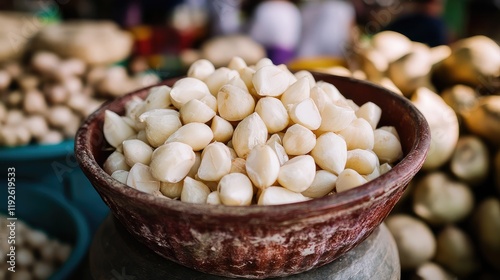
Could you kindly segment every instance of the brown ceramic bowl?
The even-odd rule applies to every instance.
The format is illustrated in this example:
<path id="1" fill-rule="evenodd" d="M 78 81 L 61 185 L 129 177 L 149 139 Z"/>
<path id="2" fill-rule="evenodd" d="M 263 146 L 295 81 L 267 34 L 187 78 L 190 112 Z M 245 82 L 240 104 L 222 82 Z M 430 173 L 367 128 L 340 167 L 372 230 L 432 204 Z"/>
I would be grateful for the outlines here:
<path id="1" fill-rule="evenodd" d="M 193 204 L 158 198 L 123 185 L 104 172 L 101 166 L 111 151 L 103 136 L 104 110 L 110 110 L 124 114 L 124 104 L 134 96 L 146 97 L 147 89 L 136 91 L 104 105 L 87 119 L 76 135 L 75 146 L 76 156 L 83 171 L 116 217 L 134 237 L 158 254 L 170 260 L 202 272 L 230 277 L 264 278 L 291 275 L 324 265 L 334 260 L 367 238 L 388 215 L 405 190 L 407 185 L 423 164 L 430 144 L 430 133 L 426 120 L 408 100 L 385 89 L 363 81 L 317 73 L 315 79 L 332 83 L 347 97 L 360 104 L 371 100 L 383 109 L 381 125 L 392 125 L 396 127 L 400 136 L 405 156 L 391 171 L 359 187 L 342 193 L 300 203 L 272 206 L 232 206 Z M 175 79 L 163 83 L 171 86 Z"/>

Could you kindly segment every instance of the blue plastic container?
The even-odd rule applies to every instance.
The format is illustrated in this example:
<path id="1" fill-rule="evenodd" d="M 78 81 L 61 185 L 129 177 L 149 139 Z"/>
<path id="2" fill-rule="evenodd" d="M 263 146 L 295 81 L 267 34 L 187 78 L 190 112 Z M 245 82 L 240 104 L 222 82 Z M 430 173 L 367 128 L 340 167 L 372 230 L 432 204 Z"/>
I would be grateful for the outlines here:
<path id="1" fill-rule="evenodd" d="M 89 227 L 85 218 L 77 208 L 73 206 L 60 194 L 52 191 L 48 188 L 28 188 L 20 186 L 16 186 L 15 202 L 15 217 L 19 220 L 26 222 L 30 227 L 42 230 L 50 237 L 66 242 L 72 245 L 72 251 L 69 257 L 65 263 L 57 269 L 50 279 L 55 280 L 71 279 L 72 275 L 82 262 L 86 256 L 90 245 L 91 235 Z M 0 201 L 5 202 L 0 204 L 0 212 L 7 215 L 7 198 L 8 194 L 6 190 L 0 192 Z"/>
<path id="2" fill-rule="evenodd" d="M 75 206 L 84 214 L 92 232 L 94 232 L 109 212 L 108 208 L 80 169 L 78 164 L 74 155 L 74 140 L 66 140 L 58 144 L 50 145 L 45 145 L 31 144 L 26 146 L 10 148 L 6 147 L 0 147 L 0 181 L 6 182 L 8 168 L 15 167 L 16 185 L 21 187 L 44 188 L 60 194 L 68 200 L 68 202 Z"/>

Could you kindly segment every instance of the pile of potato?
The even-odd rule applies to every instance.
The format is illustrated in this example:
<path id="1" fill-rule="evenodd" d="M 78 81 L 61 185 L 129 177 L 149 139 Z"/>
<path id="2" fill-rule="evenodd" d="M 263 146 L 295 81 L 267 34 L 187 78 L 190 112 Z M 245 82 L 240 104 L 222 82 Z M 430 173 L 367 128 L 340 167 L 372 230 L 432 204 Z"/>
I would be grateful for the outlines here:
<path id="1" fill-rule="evenodd" d="M 21 279 L 48 279 L 69 257 L 72 251 L 71 245 L 48 236 L 45 232 L 31 227 L 21 220 L 16 221 L 16 228 L 15 243 L 10 244 L 7 242 L 9 235 L 8 221 L 6 216 L 0 214 L 0 251 L 0 279 L 8 279 L 12 280 Z M 8 255 L 11 246 L 15 246 L 15 272 L 8 271 Z"/>
<path id="2" fill-rule="evenodd" d="M 116 149 L 106 160 L 103 167 L 108 174 L 131 187 L 156 196 L 179 199 L 183 202 L 217 204 L 236 206 L 253 204 L 266 205 L 293 203 L 344 191 L 361 185 L 389 170 L 403 155 L 398 133 L 393 126 L 378 126 L 383 110 L 372 102 L 358 105 L 341 94 L 335 86 L 324 81 L 317 81 L 308 70 L 291 73 L 285 65 L 275 65 L 267 58 L 259 60 L 255 65 L 248 65 L 241 57 L 234 57 L 226 67 L 216 68 L 209 60 L 201 59 L 191 65 L 185 78 L 178 79 L 172 87 L 160 86 L 151 88 L 145 100 L 137 97 L 125 104 L 126 112 L 122 117 L 109 110 L 105 112 L 103 131 L 107 142 Z"/>
<path id="3" fill-rule="evenodd" d="M 83 120 L 106 100 L 158 82 L 157 76 L 153 73 L 131 76 L 124 66 L 89 65 L 79 58 L 63 58 L 51 52 L 43 51 L 34 52 L 25 62 L 19 60 L 0 63 L 0 146 L 19 146 L 31 143 L 50 144 L 58 143 L 65 139 L 72 138 Z"/>
<path id="4" fill-rule="evenodd" d="M 401 34 L 393 32 L 382 32 L 354 47 L 348 62 L 350 69 L 336 67 L 321 70 L 331 73 L 366 79 L 386 87 L 409 98 L 423 114 L 430 125 L 432 141 L 428 157 L 422 169 L 412 181 L 406 194 L 386 221 L 398 245 L 403 273 L 403 279 L 467 279 L 471 278 L 492 279 L 500 272 L 500 70 L 500 47 L 492 40 L 483 36 L 475 36 L 458 41 L 448 46 L 430 47 L 410 40 Z"/>

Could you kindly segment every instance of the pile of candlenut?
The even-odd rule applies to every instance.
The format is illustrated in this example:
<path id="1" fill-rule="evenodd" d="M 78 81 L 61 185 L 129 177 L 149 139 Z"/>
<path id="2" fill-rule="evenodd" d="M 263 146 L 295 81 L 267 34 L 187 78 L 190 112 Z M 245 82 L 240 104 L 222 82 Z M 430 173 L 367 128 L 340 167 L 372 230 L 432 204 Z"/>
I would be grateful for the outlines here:
<path id="1" fill-rule="evenodd" d="M 52 274 L 68 259 L 72 251 L 72 246 L 64 242 L 48 236 L 44 231 L 33 228 L 21 220 L 16 220 L 16 228 L 15 243 L 10 243 L 6 241 L 15 239 L 8 239 L 10 233 L 8 228 L 9 223 L 6 216 L 0 214 L 0 252 L 0 279 L 49 279 Z M 8 271 L 9 266 L 10 267 L 8 254 L 11 246 L 15 246 L 15 272 Z"/>
<path id="2" fill-rule="evenodd" d="M 484 36 L 475 36 L 459 40 L 451 44 L 431 48 L 420 43 L 413 42 L 399 33 L 384 31 L 375 35 L 354 52 L 354 60 L 347 64 L 357 67 L 350 69 L 340 69 L 345 74 L 379 83 L 409 98 L 422 113 L 430 126 L 432 142 L 428 155 L 422 169 L 410 184 L 409 189 L 386 221 L 398 245 L 402 271 L 402 279 L 496 279 L 500 270 L 500 47 L 495 41 Z M 338 68 L 328 70 L 340 74 Z"/>
<path id="3" fill-rule="evenodd" d="M 215 68 L 209 60 L 198 60 L 191 65 L 185 78 L 178 79 L 172 87 L 160 86 L 151 88 L 145 100 L 135 97 L 126 104 L 126 113 L 122 117 L 109 110 L 105 112 L 104 135 L 109 144 L 116 148 L 103 165 L 105 171 L 116 179 L 129 186 L 156 196 L 181 200 L 185 202 L 231 205 L 267 205 L 299 202 L 347 190 L 361 185 L 389 170 L 403 155 L 398 134 L 394 127 L 377 127 L 382 111 L 375 103 L 368 102 L 360 106 L 345 98 L 333 84 L 315 80 L 309 71 L 300 71 L 293 74 L 283 65 L 275 65 L 266 57 L 250 67 L 240 57 L 234 57 L 226 67 Z"/>
<path id="4" fill-rule="evenodd" d="M 63 58 L 54 53 L 45 51 L 36 51 L 27 61 L 21 60 L 13 60 L 0 63 L 0 146 L 12 147 L 25 145 L 30 143 L 49 144 L 58 143 L 65 139 L 73 138 L 83 119 L 100 106 L 105 100 L 116 97 L 137 88 L 141 88 L 158 82 L 158 78 L 154 74 L 130 75 L 124 66 L 91 65 L 78 58 Z"/>

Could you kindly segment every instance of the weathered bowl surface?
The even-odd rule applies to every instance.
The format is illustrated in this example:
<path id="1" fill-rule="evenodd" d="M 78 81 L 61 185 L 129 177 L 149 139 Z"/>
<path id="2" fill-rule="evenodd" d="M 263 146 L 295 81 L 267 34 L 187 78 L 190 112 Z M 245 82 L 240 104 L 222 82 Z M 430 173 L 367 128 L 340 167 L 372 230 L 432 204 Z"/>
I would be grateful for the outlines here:
<path id="1" fill-rule="evenodd" d="M 291 275 L 321 266 L 334 260 L 364 240 L 385 219 L 405 190 L 407 185 L 423 164 L 430 144 L 430 133 L 426 120 L 408 100 L 385 89 L 364 81 L 316 73 L 314 78 L 334 84 L 342 94 L 360 104 L 371 101 L 383 109 L 381 125 L 394 125 L 399 133 L 405 156 L 391 171 L 357 188 L 338 194 L 299 203 L 274 206 L 255 206 L 235 207 L 185 203 L 175 200 L 161 199 L 125 186 L 104 172 L 101 166 L 112 150 L 105 140 L 102 132 L 105 109 L 124 114 L 124 104 L 134 96 L 146 97 L 147 89 L 136 91 L 104 105 L 87 119 L 77 133 L 75 143 L 75 153 L 83 171 L 116 217 L 135 238 L 160 255 L 175 262 L 206 273 L 231 277 L 264 278 Z M 172 85 L 175 80 L 169 80 L 162 83 Z"/>

